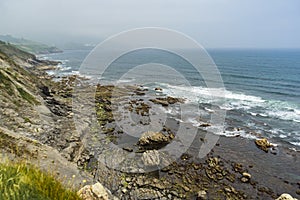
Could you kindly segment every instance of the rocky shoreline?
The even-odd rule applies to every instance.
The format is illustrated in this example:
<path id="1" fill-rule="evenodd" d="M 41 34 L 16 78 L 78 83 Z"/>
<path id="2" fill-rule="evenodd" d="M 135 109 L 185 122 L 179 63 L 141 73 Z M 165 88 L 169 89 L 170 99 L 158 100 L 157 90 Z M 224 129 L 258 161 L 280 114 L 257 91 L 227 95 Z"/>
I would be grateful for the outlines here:
<path id="1" fill-rule="evenodd" d="M 180 105 L 184 100 L 171 97 L 156 97 L 150 94 L 158 88 L 148 89 L 138 86 L 126 86 L 122 88 L 116 88 L 112 86 L 90 85 L 78 76 L 65 77 L 56 82 L 44 70 L 51 68 L 57 63 L 36 60 L 31 54 L 21 53 L 16 48 L 1 45 L 0 54 L 1 67 L 0 72 L 1 78 L 0 82 L 1 90 L 0 101 L 1 105 L 0 128 L 1 135 L 0 142 L 2 158 L 7 157 L 13 160 L 24 159 L 39 165 L 44 169 L 54 171 L 67 182 L 71 180 L 74 186 L 78 189 L 86 185 L 99 182 L 109 190 L 96 187 L 106 195 L 99 194 L 95 199 L 276 199 L 283 193 L 288 193 L 296 198 L 300 198 L 300 167 L 299 153 L 282 146 L 277 147 L 276 154 L 257 148 L 255 141 L 245 139 L 238 137 L 231 138 L 221 137 L 216 145 L 208 155 L 201 159 L 197 158 L 199 147 L 205 142 L 206 128 L 209 124 L 199 127 L 196 137 L 186 151 L 178 159 L 170 161 L 168 155 L 162 154 L 158 151 L 176 139 L 176 132 L 179 122 L 167 117 L 168 122 L 161 131 L 143 131 L 138 138 L 131 137 L 124 133 L 115 120 L 113 111 L 116 104 L 121 104 L 140 127 L 148 126 L 151 122 L 150 113 L 155 107 L 170 108 Z M 95 105 L 96 120 L 91 118 L 91 114 L 84 108 Z M 122 159 L 134 154 L 138 156 L 138 161 L 127 162 Z M 92 186 L 80 193 L 86 198 L 94 192 Z M 111 143 L 117 145 L 123 149 L 112 149 L 108 148 Z M 144 166 L 148 166 L 149 172 L 141 171 L 140 163 Z M 74 96 L 78 104 L 83 106 L 74 107 Z M 73 85 L 80 85 L 75 93 Z M 119 166 L 112 166 L 116 162 Z"/>

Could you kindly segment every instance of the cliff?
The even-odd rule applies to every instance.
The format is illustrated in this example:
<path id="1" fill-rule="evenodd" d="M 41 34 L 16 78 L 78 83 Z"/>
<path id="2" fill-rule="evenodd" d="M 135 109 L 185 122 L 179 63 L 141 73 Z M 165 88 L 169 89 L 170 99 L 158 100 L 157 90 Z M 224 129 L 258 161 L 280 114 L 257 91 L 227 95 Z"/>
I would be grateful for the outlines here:
<path id="1" fill-rule="evenodd" d="M 16 38 L 10 35 L 0 35 L 0 40 L 9 43 L 22 50 L 33 54 L 43 54 L 58 53 L 63 51 L 54 46 L 49 46 L 45 44 L 38 42 L 22 38 Z"/>
<path id="2" fill-rule="evenodd" d="M 55 132 L 58 137 L 62 128 L 56 121 L 71 121 L 59 115 L 57 111 L 67 113 L 67 107 L 62 99 L 57 99 L 60 97 L 51 94 L 51 88 L 59 88 L 60 83 L 56 83 L 52 81 L 50 76 L 40 69 L 46 66 L 55 66 L 58 62 L 43 61 L 39 60 L 33 55 L 23 51 L 13 46 L 0 41 L 0 162 L 10 159 L 17 161 L 24 161 L 38 165 L 43 169 L 49 170 L 58 174 L 67 182 L 71 180 L 78 188 L 84 178 L 88 182 L 91 178 L 78 170 L 77 166 L 73 163 L 69 162 L 59 151 L 64 147 L 57 149 L 52 146 L 47 144 L 51 143 L 51 133 Z M 65 127 L 71 124 L 65 122 Z M 66 137 L 71 136 L 66 133 Z"/>

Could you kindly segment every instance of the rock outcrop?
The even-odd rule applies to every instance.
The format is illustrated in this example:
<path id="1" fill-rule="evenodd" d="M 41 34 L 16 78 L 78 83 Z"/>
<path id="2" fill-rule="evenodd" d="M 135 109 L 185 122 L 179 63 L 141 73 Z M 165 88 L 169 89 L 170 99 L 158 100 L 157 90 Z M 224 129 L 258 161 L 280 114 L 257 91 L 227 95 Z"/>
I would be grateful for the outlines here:
<path id="1" fill-rule="evenodd" d="M 268 152 L 269 148 L 273 146 L 266 138 L 261 138 L 263 139 L 257 139 L 255 142 L 255 143 L 257 146 L 257 147 L 266 152 Z"/>
<path id="2" fill-rule="evenodd" d="M 174 134 L 166 135 L 160 132 L 152 132 L 150 131 L 148 132 L 143 133 L 138 142 L 138 144 L 142 146 L 151 145 L 166 144 L 170 142 L 174 137 Z"/>

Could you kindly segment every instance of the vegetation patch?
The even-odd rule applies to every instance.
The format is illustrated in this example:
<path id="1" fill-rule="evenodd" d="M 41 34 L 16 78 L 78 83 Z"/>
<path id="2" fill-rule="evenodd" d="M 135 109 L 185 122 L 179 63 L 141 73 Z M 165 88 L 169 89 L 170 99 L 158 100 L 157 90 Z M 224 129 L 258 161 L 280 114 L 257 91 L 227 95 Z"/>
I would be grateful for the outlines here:
<path id="1" fill-rule="evenodd" d="M 17 87 L 17 89 L 22 98 L 29 102 L 29 103 L 34 104 L 38 104 L 38 101 L 30 94 L 23 89 L 19 87 Z"/>
<path id="2" fill-rule="evenodd" d="M 3 88 L 9 95 L 13 95 L 14 93 L 14 89 L 13 91 L 11 80 L 0 71 L 0 88 Z"/>
<path id="3" fill-rule="evenodd" d="M 75 190 L 65 188 L 52 174 L 44 172 L 32 165 L 24 163 L 16 163 L 7 162 L 0 164 L 0 199 L 8 199 L 6 200 L 15 199 L 20 199 L 53 200 L 53 199 L 60 200 L 80 200 L 81 198 L 77 195 Z"/>

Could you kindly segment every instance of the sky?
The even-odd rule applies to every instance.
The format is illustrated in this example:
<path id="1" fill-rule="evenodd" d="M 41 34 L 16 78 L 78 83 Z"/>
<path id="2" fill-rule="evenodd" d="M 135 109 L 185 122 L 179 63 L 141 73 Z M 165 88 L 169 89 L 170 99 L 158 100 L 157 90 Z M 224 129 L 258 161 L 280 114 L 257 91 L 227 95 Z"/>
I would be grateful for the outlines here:
<path id="1" fill-rule="evenodd" d="M 110 36 L 129 29 L 145 27 L 160 27 L 172 29 L 188 35 L 207 48 L 300 48 L 300 0 L 294 0 L 181 0 L 87 0 L 0 0 L 0 34 L 10 34 L 15 36 L 27 38 L 51 44 L 58 44 L 71 42 L 98 43 Z"/>

